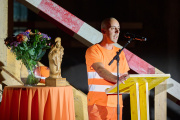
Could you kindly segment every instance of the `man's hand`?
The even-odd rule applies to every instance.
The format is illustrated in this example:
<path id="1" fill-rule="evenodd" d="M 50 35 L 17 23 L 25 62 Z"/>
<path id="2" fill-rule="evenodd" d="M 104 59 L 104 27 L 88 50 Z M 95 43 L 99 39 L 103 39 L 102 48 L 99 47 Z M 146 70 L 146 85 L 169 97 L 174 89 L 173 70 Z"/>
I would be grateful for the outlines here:
<path id="1" fill-rule="evenodd" d="M 124 84 L 125 84 L 124 81 L 126 81 L 130 76 L 127 74 L 123 74 L 119 77 L 119 81 Z"/>

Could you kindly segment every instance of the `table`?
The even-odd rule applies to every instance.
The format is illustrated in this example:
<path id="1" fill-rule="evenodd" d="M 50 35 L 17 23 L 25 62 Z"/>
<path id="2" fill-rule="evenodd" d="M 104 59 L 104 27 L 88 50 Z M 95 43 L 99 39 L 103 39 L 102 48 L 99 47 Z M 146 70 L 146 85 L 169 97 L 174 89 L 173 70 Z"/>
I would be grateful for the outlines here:
<path id="1" fill-rule="evenodd" d="M 75 120 L 74 100 L 73 95 L 72 87 L 71 86 L 59 87 L 50 87 L 40 86 L 32 87 L 22 86 L 18 85 L 20 86 L 7 86 L 4 88 L 2 100 L 0 108 L 0 120 L 11 120 L 9 119 L 18 120 L 67 120 Z"/>

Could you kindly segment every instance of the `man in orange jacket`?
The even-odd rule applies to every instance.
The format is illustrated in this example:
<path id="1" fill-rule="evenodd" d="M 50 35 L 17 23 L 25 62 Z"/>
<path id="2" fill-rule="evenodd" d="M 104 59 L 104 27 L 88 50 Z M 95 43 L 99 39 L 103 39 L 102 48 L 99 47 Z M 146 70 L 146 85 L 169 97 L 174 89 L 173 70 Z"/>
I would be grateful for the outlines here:
<path id="1" fill-rule="evenodd" d="M 114 62 L 109 66 L 108 64 L 116 54 L 116 53 L 120 49 L 116 47 L 112 44 L 117 43 L 119 36 L 120 30 L 120 26 L 118 21 L 114 18 L 108 18 L 104 20 L 103 20 L 101 24 L 101 31 L 103 35 L 103 40 L 99 43 L 94 45 L 87 49 L 86 54 L 86 62 L 88 77 L 88 82 L 89 90 L 87 98 L 88 106 L 88 108 L 89 120 L 117 120 L 117 95 L 108 95 L 105 93 L 105 89 L 112 87 L 117 81 L 117 64 L 118 63 Z M 126 60 L 124 52 L 122 51 L 120 55 L 119 68 L 120 75 L 119 80 L 122 84 L 127 79 L 128 75 L 129 67 Z M 120 113 L 120 120 L 122 120 L 122 110 L 123 106 L 122 95 L 119 95 Z"/>

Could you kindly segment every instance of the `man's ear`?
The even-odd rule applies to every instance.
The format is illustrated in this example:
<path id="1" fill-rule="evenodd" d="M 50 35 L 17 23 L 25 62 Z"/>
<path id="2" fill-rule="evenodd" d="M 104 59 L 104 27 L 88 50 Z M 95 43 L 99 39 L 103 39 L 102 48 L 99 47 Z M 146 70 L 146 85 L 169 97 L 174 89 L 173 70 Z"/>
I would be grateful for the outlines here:
<path id="1" fill-rule="evenodd" d="M 103 29 L 101 29 L 101 31 L 104 35 L 106 31 Z"/>

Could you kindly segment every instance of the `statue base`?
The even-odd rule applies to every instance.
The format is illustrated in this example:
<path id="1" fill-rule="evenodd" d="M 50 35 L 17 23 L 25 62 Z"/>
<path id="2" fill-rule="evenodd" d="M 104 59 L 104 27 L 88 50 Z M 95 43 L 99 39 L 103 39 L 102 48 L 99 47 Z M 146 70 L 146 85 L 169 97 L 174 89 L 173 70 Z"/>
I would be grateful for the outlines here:
<path id="1" fill-rule="evenodd" d="M 66 80 L 66 78 L 53 78 L 49 77 L 45 79 L 45 85 L 48 86 L 57 87 L 62 86 L 66 86 L 67 85 Z"/>

